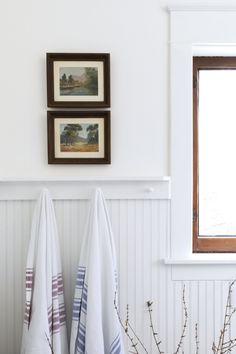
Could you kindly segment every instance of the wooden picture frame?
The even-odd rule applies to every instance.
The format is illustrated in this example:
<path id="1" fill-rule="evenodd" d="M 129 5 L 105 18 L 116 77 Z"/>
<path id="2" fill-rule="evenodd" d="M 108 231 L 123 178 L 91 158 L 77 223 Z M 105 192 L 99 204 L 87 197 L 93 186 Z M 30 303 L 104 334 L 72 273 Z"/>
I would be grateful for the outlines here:
<path id="1" fill-rule="evenodd" d="M 67 108 L 104 108 L 110 107 L 110 55 L 107 53 L 93 53 L 89 54 L 83 53 L 47 53 L 47 101 L 48 107 Z"/>
<path id="2" fill-rule="evenodd" d="M 110 112 L 108 111 L 58 111 L 48 111 L 47 114 L 48 138 L 48 164 L 110 164 Z"/>

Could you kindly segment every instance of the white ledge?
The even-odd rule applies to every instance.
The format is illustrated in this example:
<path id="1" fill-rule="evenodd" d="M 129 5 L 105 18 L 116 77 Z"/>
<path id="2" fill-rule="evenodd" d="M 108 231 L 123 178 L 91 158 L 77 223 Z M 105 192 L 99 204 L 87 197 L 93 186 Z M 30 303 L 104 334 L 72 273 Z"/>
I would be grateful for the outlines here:
<path id="1" fill-rule="evenodd" d="M 104 194 L 107 199 L 163 199 L 165 200 L 170 199 L 171 195 L 170 179 L 167 175 L 162 177 L 154 177 L 114 178 L 63 178 L 52 179 L 44 178 L 21 178 L 23 179 L 8 178 L 0 179 L 0 201 L 13 200 L 32 200 L 36 199 L 39 193 L 42 188 L 48 188 L 53 199 L 69 200 L 78 199 L 86 199 L 90 198 L 92 189 L 98 187 L 102 188 Z"/>
<path id="2" fill-rule="evenodd" d="M 169 13 L 174 12 L 235 12 L 236 10 L 236 6 L 231 4 L 227 4 L 223 5 L 218 4 L 206 5 L 203 2 L 202 4 L 190 5 L 186 3 L 186 4 L 175 5 L 171 5 L 171 4 L 166 6 L 166 9 Z"/>
<path id="3" fill-rule="evenodd" d="M 17 178 L 13 177 L 0 177 L 0 183 L 3 182 L 27 182 L 25 183 L 32 182 L 98 182 L 111 182 L 116 182 L 141 181 L 139 182 L 148 181 L 152 181 L 156 182 L 160 181 L 170 181 L 170 176 L 159 176 L 155 177 L 156 176 L 152 177 L 61 177 L 57 178 L 49 177 L 22 177 Z"/>
<path id="4" fill-rule="evenodd" d="M 164 264 L 169 265 L 215 265 L 224 265 L 236 264 L 236 256 L 235 254 L 235 258 L 229 258 L 225 253 L 225 258 L 208 258 L 196 259 L 192 258 L 180 259 L 174 259 L 168 258 L 164 259 Z M 232 254 L 230 254 L 230 257 L 232 257 Z"/>

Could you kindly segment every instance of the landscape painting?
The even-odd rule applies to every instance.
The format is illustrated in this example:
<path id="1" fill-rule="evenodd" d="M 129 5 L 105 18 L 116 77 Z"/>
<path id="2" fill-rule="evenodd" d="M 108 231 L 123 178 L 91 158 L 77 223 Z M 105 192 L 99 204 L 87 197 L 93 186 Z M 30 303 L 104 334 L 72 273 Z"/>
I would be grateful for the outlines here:
<path id="1" fill-rule="evenodd" d="M 60 95 L 63 96 L 98 96 L 98 67 L 60 67 L 59 69 L 60 83 L 59 81 L 60 89 Z"/>
<path id="2" fill-rule="evenodd" d="M 60 124 L 60 152 L 99 152 L 99 137 L 98 124 L 79 123 L 81 124 Z"/>
<path id="3" fill-rule="evenodd" d="M 49 164 L 110 164 L 110 111 L 47 111 L 48 143 L 48 160 Z"/>
<path id="4" fill-rule="evenodd" d="M 47 53 L 47 97 L 48 107 L 67 108 L 93 108 L 110 107 L 110 57 L 109 53 Z"/>

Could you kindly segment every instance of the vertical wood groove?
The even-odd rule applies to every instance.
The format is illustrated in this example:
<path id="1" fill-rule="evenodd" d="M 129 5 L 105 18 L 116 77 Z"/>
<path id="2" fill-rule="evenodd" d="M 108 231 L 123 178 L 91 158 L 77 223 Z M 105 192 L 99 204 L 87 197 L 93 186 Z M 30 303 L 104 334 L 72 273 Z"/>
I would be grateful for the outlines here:
<path id="1" fill-rule="evenodd" d="M 168 201 L 162 200 L 117 200 L 108 200 L 108 204 L 117 252 L 117 261 L 119 273 L 119 280 L 120 296 L 119 300 L 121 317 L 125 320 L 127 303 L 130 307 L 130 315 L 133 325 L 151 353 L 157 353 L 149 328 L 148 313 L 146 307 L 146 301 L 153 300 L 153 321 L 162 341 L 161 347 L 165 354 L 172 354 L 176 348 L 184 321 L 182 303 L 182 290 L 185 282 L 186 288 L 186 300 L 190 317 L 184 347 L 187 354 L 195 351 L 194 328 L 195 322 L 199 323 L 200 354 L 210 353 L 213 340 L 218 337 L 222 322 L 228 286 L 228 281 L 211 280 L 207 281 L 173 281 L 171 277 L 171 267 L 164 266 L 162 259 L 166 257 L 169 246 L 169 221 L 170 205 Z M 24 293 L 24 272 L 29 241 L 32 215 L 34 205 L 34 201 L 0 201 L 0 235 L 1 239 L 0 256 L 0 281 L 2 285 L 0 295 L 0 354 L 15 354 L 19 352 L 23 319 Z M 65 287 L 65 295 L 68 325 L 68 331 L 70 334 L 71 310 L 76 272 L 88 206 L 88 202 L 84 200 L 59 200 L 54 202 L 61 248 L 62 262 Z M 129 348 L 126 343 L 127 354 Z M 232 325 L 232 335 L 234 330 Z"/>

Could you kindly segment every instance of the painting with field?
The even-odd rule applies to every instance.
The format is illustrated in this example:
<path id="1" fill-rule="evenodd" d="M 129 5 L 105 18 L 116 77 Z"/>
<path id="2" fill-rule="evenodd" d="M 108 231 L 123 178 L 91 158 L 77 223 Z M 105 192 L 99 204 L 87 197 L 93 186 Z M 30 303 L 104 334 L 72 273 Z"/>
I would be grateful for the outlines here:
<path id="1" fill-rule="evenodd" d="M 48 162 L 51 164 L 110 164 L 110 111 L 47 111 L 48 135 Z"/>
<path id="2" fill-rule="evenodd" d="M 60 83 L 60 95 L 63 96 L 98 96 L 98 67 L 60 67 L 59 71 Z"/>
<path id="3" fill-rule="evenodd" d="M 79 123 L 81 124 L 60 124 L 60 151 L 63 152 L 99 152 L 99 124 Z"/>

